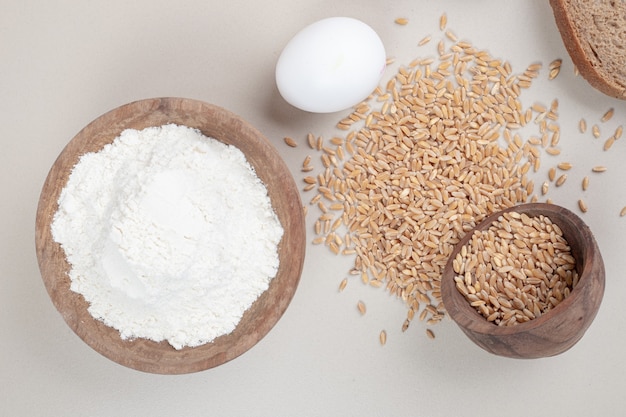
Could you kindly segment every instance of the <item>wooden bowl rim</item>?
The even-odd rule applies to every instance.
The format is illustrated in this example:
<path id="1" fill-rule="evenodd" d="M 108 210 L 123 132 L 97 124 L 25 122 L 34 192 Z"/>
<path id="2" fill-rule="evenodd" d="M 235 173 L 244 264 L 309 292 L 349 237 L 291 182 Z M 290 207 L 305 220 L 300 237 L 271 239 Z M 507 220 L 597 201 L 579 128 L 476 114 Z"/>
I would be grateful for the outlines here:
<path id="1" fill-rule="evenodd" d="M 520 213 L 532 214 L 534 216 L 542 214 L 546 216 L 559 227 L 566 221 L 580 233 L 577 237 L 590 236 L 593 240 L 593 233 L 580 217 L 565 207 L 549 203 L 525 203 L 501 210 L 488 216 L 462 238 L 455 247 L 445 267 L 442 276 L 442 302 L 452 320 L 459 323 L 457 316 L 462 312 L 470 312 L 468 316 L 463 316 L 471 320 L 464 320 L 461 326 L 475 334 L 497 336 L 508 336 L 521 333 L 527 333 L 543 326 L 555 316 L 567 310 L 569 306 L 585 296 L 584 290 L 588 281 L 594 278 L 591 264 L 586 260 L 595 259 L 598 249 L 596 245 L 584 246 L 585 255 L 580 261 L 579 282 L 565 299 L 554 308 L 537 318 L 514 326 L 499 326 L 487 322 L 485 318 L 472 307 L 457 289 L 454 283 L 453 261 L 464 245 L 469 241 L 476 230 L 483 230 L 487 228 L 504 213 L 514 211 Z M 446 303 L 455 307 L 448 310 Z M 566 238 L 570 244 L 571 236 Z M 452 298 L 447 296 L 453 294 Z M 487 327 L 486 323 L 492 325 Z"/>
<path id="2" fill-rule="evenodd" d="M 265 136 L 239 116 L 221 107 L 194 99 L 171 97 L 161 97 L 134 101 L 110 110 L 92 121 L 71 139 L 58 156 L 47 176 L 40 195 L 37 211 L 35 245 L 41 275 L 52 302 L 72 330 L 88 345 L 102 355 L 124 366 L 148 373 L 177 374 L 196 372 L 219 366 L 243 354 L 259 342 L 275 325 L 285 312 L 294 295 L 300 279 L 305 257 L 305 223 L 299 191 L 289 170 L 276 149 Z M 126 128 L 140 128 L 171 123 L 187 125 L 179 121 L 195 116 L 220 124 L 220 129 L 236 128 L 247 141 L 244 145 L 258 150 L 274 171 L 271 175 L 281 181 L 280 193 L 277 186 L 265 183 L 271 195 L 272 203 L 284 229 L 284 234 L 279 246 L 280 263 L 278 272 L 268 288 L 245 313 L 237 328 L 229 334 L 218 337 L 212 342 L 196 347 L 186 347 L 177 351 L 165 341 L 158 343 L 147 339 L 121 340 L 118 331 L 94 319 L 86 309 L 87 305 L 83 296 L 69 289 L 69 265 L 59 244 L 52 240 L 50 228 L 52 215 L 58 208 L 58 196 L 65 186 L 71 170 L 82 154 L 97 151 L 115 139 Z M 240 326 L 249 319 L 260 326 L 250 334 L 238 333 Z M 232 138 L 216 137 L 201 126 L 189 126 L 200 129 L 205 135 L 228 143 Z M 75 311 L 69 311 L 63 297 L 71 298 L 73 303 L 83 304 Z M 55 259 L 62 266 L 56 269 L 47 262 L 50 256 L 59 257 L 63 259 Z M 286 203 L 282 214 L 276 208 L 276 198 Z M 249 159 L 260 178 L 265 164 L 256 165 Z M 106 132 L 92 131 L 96 126 L 106 126 Z M 83 320 L 99 329 L 91 332 Z M 158 123 L 146 123 L 153 118 L 163 121 Z M 279 283 L 285 292 L 277 291 Z M 122 346 L 121 351 L 116 350 L 117 345 Z M 126 115 L 120 123 L 119 117 Z"/>

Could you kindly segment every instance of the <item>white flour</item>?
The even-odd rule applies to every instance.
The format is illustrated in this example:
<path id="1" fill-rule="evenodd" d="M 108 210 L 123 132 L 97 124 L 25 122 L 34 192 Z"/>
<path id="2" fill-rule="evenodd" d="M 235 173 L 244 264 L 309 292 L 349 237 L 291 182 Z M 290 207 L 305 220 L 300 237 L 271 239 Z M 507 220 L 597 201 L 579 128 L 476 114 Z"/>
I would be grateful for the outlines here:
<path id="1" fill-rule="evenodd" d="M 273 210 L 264 184 L 260 181 L 240 150 L 204 136 L 198 131 L 183 126 L 167 125 L 141 130 L 126 130 L 112 143 L 96 153 L 85 154 L 73 169 L 67 184 L 62 191 L 52 226 L 53 238 L 62 245 L 70 266 L 71 290 L 83 295 L 90 304 L 89 311 L 93 317 L 118 330 L 123 338 L 146 338 L 156 341 L 166 340 L 175 348 L 201 345 L 233 330 L 246 310 L 268 286 L 278 269 L 277 249 L 283 230 Z"/>

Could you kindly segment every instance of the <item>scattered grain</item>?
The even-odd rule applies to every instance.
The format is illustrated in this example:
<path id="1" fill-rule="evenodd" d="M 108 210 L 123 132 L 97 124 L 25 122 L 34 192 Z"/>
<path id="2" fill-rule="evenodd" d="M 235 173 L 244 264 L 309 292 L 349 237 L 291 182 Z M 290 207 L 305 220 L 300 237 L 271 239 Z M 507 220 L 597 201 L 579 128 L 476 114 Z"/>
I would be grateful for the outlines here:
<path id="1" fill-rule="evenodd" d="M 587 211 L 587 206 L 584 200 L 580 199 L 578 201 L 578 205 L 580 209 L 583 213 L 586 213 Z"/>
<path id="2" fill-rule="evenodd" d="M 289 137 L 285 137 L 284 140 L 285 143 L 289 146 L 294 148 L 297 147 L 297 143 L 296 142 L 293 138 Z"/>
<path id="3" fill-rule="evenodd" d="M 429 35 L 423 38 L 418 42 L 418 46 L 422 46 L 428 43 L 433 38 L 431 37 L 433 36 Z"/>
<path id="4" fill-rule="evenodd" d="M 438 54 L 435 58 L 415 59 L 407 67 L 400 67 L 389 81 L 375 90 L 370 98 L 372 107 L 358 106 L 356 113 L 342 124 L 346 135 L 324 147 L 321 138 L 308 140 L 311 147 L 320 151 L 323 177 L 315 177 L 317 193 L 330 210 L 319 217 L 319 229 L 331 250 L 355 256 L 351 274 L 359 275 L 364 284 L 382 287 L 406 303 L 409 312 L 402 328 L 404 332 L 415 316 L 427 324 L 436 324 L 446 315 L 440 292 L 441 273 L 456 243 L 480 221 L 493 212 L 531 200 L 534 183 L 526 176 L 531 168 L 540 169 L 541 146 L 556 153 L 560 135 L 558 125 L 558 100 L 553 100 L 549 107 L 537 104 L 530 111 L 521 106 L 521 93 L 538 76 L 541 64 L 530 64 L 522 74 L 515 74 L 508 62 L 496 58 L 464 41 L 456 41 L 456 35 L 447 29 L 445 14 L 439 22 L 446 40 L 438 43 Z M 530 127 L 539 131 L 531 136 L 536 138 L 534 145 L 522 138 L 521 127 Z M 426 44 L 432 39 L 428 35 L 419 43 Z M 335 238 L 346 235 L 341 245 Z M 535 114 L 535 124 L 528 126 Z M 355 118 L 366 123 L 353 123 Z"/>
<path id="5" fill-rule="evenodd" d="M 552 166 L 548 172 L 548 177 L 550 181 L 554 181 L 556 176 L 556 168 L 553 167 Z"/>
<path id="6" fill-rule="evenodd" d="M 411 320 L 407 318 L 403 323 L 402 328 L 401 326 L 401 331 L 404 332 L 409 328 Z"/>
<path id="7" fill-rule="evenodd" d="M 568 162 L 562 162 L 557 165 L 557 167 L 561 170 L 562 170 L 566 171 L 571 169 L 572 168 L 572 164 Z"/>
<path id="8" fill-rule="evenodd" d="M 620 217 L 622 217 L 626 215 L 626 206 L 625 206 L 621 209 L 620 213 Z"/>
<path id="9" fill-rule="evenodd" d="M 609 108 L 604 114 L 601 119 L 601 122 L 606 122 L 610 120 L 613 116 L 614 112 L 614 109 L 613 108 Z"/>
<path id="10" fill-rule="evenodd" d="M 396 18 L 395 21 L 396 24 L 401 25 L 407 25 L 409 21 L 408 20 L 407 18 Z"/>
<path id="11" fill-rule="evenodd" d="M 563 174 L 557 178 L 555 184 L 558 187 L 564 184 L 567 178 L 567 174 Z"/>
<path id="12" fill-rule="evenodd" d="M 379 335 L 379 338 L 380 344 L 384 346 L 386 344 L 387 338 L 387 334 L 385 330 L 382 330 Z"/>
<path id="13" fill-rule="evenodd" d="M 615 137 L 611 136 L 605 142 L 603 146 L 603 150 L 606 151 L 610 149 L 613 145 L 615 141 Z"/>
<path id="14" fill-rule="evenodd" d="M 592 127 L 592 133 L 593 137 L 597 139 L 598 138 L 600 137 L 600 129 L 598 125 L 596 124 L 595 123 Z"/>
<path id="15" fill-rule="evenodd" d="M 585 176 L 582 181 L 582 190 L 585 191 L 588 189 L 589 183 L 589 177 L 587 176 Z"/>
<path id="16" fill-rule="evenodd" d="M 440 16 L 439 23 L 439 27 L 441 31 L 445 30 L 445 29 L 447 25 L 447 15 L 448 14 L 444 13 Z"/>
<path id="17" fill-rule="evenodd" d="M 311 156 L 306 156 L 304 160 L 303 161 L 301 171 L 304 172 L 309 172 L 313 170 L 314 168 L 314 167 L 310 165 L 311 161 Z"/>
<path id="18" fill-rule="evenodd" d="M 446 37 L 452 41 L 455 42 L 459 41 L 458 40 L 457 36 L 451 31 L 449 30 L 448 29 L 445 33 Z"/>
<path id="19" fill-rule="evenodd" d="M 311 133 L 310 132 L 307 136 L 307 142 L 309 146 L 311 149 L 315 149 L 317 148 L 316 144 L 316 140 L 313 134 Z"/>
<path id="20" fill-rule="evenodd" d="M 549 68 L 549 80 L 552 80 L 556 78 L 560 72 L 562 61 L 561 59 L 556 59 L 550 63 Z"/>
<path id="21" fill-rule="evenodd" d="M 550 110 L 552 113 L 556 113 L 558 110 L 559 103 L 558 99 L 554 99 L 551 104 Z"/>
<path id="22" fill-rule="evenodd" d="M 554 59 L 549 65 L 549 69 L 551 69 L 560 68 L 562 64 L 562 59 Z"/>
<path id="23" fill-rule="evenodd" d="M 344 278 L 340 283 L 339 287 L 339 291 L 342 292 L 346 287 L 348 282 L 347 278 Z"/>
<path id="24" fill-rule="evenodd" d="M 554 68 L 549 71 L 549 80 L 552 80 L 556 78 L 560 72 L 560 68 Z"/>
<path id="25" fill-rule="evenodd" d="M 427 337 L 431 339 L 435 339 L 435 333 L 430 329 L 426 329 L 426 333 Z"/>
<path id="26" fill-rule="evenodd" d="M 585 133 L 587 129 L 587 125 L 585 120 L 584 118 L 579 121 L 579 129 L 581 133 Z"/>
<path id="27" fill-rule="evenodd" d="M 339 137 L 334 137 L 330 139 L 331 144 L 332 144 L 336 146 L 340 146 L 343 145 L 344 141 L 345 140 Z"/>
<path id="28" fill-rule="evenodd" d="M 362 301 L 358 301 L 357 306 L 357 308 L 361 315 L 364 315 L 366 312 L 366 306 L 364 302 Z"/>
<path id="29" fill-rule="evenodd" d="M 608 169 L 604 166 L 595 166 L 592 168 L 592 172 L 599 173 L 605 172 Z"/>

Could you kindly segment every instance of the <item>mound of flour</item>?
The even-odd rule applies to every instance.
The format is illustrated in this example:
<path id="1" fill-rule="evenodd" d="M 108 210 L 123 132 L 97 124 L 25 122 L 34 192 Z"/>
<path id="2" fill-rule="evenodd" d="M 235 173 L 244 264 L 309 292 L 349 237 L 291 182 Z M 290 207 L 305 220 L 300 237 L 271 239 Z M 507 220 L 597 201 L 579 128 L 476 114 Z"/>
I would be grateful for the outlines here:
<path id="1" fill-rule="evenodd" d="M 233 330 L 246 310 L 268 286 L 277 271 L 279 262 L 277 248 L 284 232 L 273 209 L 265 187 L 239 149 L 204 136 L 198 130 L 176 125 L 165 125 L 141 130 L 127 130 L 100 151 L 83 155 L 73 169 L 66 186 L 61 193 L 51 229 L 54 240 L 61 244 L 70 265 L 71 290 L 83 295 L 88 302 L 91 316 L 118 330 L 123 339 L 145 338 L 157 341 L 167 340 L 176 349 L 204 344 Z"/>

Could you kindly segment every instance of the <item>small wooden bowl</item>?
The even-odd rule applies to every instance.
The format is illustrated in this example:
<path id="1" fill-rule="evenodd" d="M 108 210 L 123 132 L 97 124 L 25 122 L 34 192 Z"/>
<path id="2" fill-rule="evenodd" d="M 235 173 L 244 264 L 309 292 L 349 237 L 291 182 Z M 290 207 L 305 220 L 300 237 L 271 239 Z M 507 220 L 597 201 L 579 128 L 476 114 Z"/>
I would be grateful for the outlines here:
<path id="1" fill-rule="evenodd" d="M 305 223 L 298 189 L 289 170 L 275 148 L 262 134 L 236 115 L 219 107 L 195 100 L 176 98 L 158 98 L 134 102 L 115 109 L 94 120 L 76 135 L 63 150 L 49 172 L 41 193 L 36 218 L 36 249 L 40 271 L 47 290 L 54 304 L 72 330 L 84 341 L 102 355 L 122 365 L 146 372 L 164 374 L 178 374 L 196 372 L 218 366 L 246 352 L 268 333 L 284 313 L 296 290 L 302 270 L 305 253 Z M 159 343 L 146 339 L 122 340 L 118 331 L 93 318 L 87 310 L 88 304 L 81 295 L 70 290 L 69 265 L 59 244 L 52 239 L 50 225 L 58 206 L 58 198 L 68 179 L 71 170 L 85 152 L 98 152 L 104 145 L 112 142 L 126 128 L 140 129 L 174 123 L 198 129 L 205 135 L 235 146 L 241 150 L 266 186 L 275 211 L 284 229 L 284 234 L 279 246 L 279 269 L 269 287 L 245 313 L 234 331 L 202 346 L 177 350 L 165 341 Z"/>
<path id="2" fill-rule="evenodd" d="M 566 351 L 579 341 L 594 319 L 602 301 L 605 285 L 605 273 L 604 264 L 597 244 L 588 226 L 576 215 L 565 208 L 550 204 L 534 203 L 521 205 L 490 215 L 472 231 L 468 232 L 455 248 L 443 272 L 441 286 L 441 294 L 444 306 L 452 319 L 473 342 L 485 350 L 497 355 L 514 358 L 537 358 L 553 356 Z M 561 228 L 576 260 L 576 268 L 580 277 L 578 283 L 568 297 L 550 311 L 535 319 L 513 326 L 498 326 L 488 321 L 474 309 L 458 290 L 454 281 L 455 273 L 451 263 L 465 244 L 470 240 L 474 230 L 486 230 L 503 212 L 514 211 L 532 216 L 544 215 Z"/>

